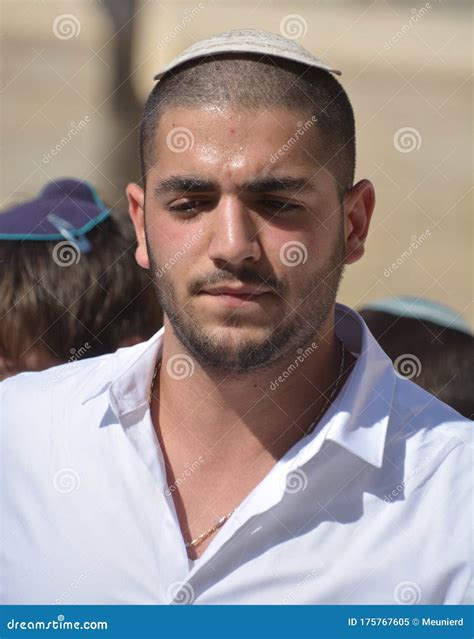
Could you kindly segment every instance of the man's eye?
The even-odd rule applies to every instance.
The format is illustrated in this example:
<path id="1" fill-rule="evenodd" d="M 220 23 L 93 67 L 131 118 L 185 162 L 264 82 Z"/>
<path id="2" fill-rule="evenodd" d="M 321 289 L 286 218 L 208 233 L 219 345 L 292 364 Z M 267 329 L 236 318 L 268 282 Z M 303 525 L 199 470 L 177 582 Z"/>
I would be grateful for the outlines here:
<path id="1" fill-rule="evenodd" d="M 266 200 L 261 203 L 265 206 L 274 210 L 277 214 L 282 213 L 298 210 L 304 208 L 299 205 L 292 202 L 286 201 L 270 200 Z"/>
<path id="2" fill-rule="evenodd" d="M 191 212 L 193 211 L 201 205 L 203 203 L 196 200 L 194 201 L 190 201 L 184 202 L 178 205 L 173 206 L 169 208 L 170 211 L 185 212 Z"/>

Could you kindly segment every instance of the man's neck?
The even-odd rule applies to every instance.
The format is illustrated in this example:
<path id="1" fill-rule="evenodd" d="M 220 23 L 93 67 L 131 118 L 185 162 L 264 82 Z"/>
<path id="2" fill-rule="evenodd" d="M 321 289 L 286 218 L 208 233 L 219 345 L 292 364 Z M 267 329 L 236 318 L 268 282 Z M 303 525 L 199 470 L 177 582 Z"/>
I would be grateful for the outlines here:
<path id="1" fill-rule="evenodd" d="M 152 395 L 151 415 L 166 467 L 166 478 L 184 539 L 188 542 L 211 528 L 221 517 L 230 513 L 254 490 L 281 457 L 299 441 L 327 407 L 327 400 L 340 372 L 340 349 L 332 325 L 313 348 L 298 352 L 297 366 L 293 355 L 268 370 L 241 376 L 226 376 L 224 371 L 210 373 L 193 361 L 192 375 L 178 380 L 179 375 L 169 375 L 167 369 L 172 357 L 182 355 L 183 349 L 165 325 L 162 363 Z M 213 540 L 216 530 L 197 548 L 188 550 L 189 556 L 196 559 Z M 355 359 L 346 351 L 346 366 L 338 387 L 340 391 Z"/>
<path id="2" fill-rule="evenodd" d="M 171 331 L 165 332 L 162 362 L 152 404 L 153 421 L 160 437 L 169 447 L 179 446 L 180 458 L 193 461 L 201 457 L 214 464 L 229 463 L 235 458 L 244 458 L 249 462 L 267 457 L 277 460 L 308 431 L 328 404 L 327 400 L 340 371 L 340 348 L 332 326 L 328 327 L 313 350 L 304 349 L 305 356 L 296 361 L 294 355 L 263 371 L 253 372 L 241 377 L 226 376 L 225 371 L 208 372 L 195 363 L 192 375 L 183 380 L 166 374 L 166 365 L 170 358 L 184 351 Z M 353 357 L 346 351 L 346 373 L 339 382 L 342 387 Z"/>

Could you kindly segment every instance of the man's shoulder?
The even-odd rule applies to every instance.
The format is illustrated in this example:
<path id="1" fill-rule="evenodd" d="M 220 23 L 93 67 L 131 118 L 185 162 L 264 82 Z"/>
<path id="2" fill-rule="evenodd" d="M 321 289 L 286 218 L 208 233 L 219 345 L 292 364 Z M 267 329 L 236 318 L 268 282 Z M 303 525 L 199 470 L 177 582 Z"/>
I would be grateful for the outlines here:
<path id="1" fill-rule="evenodd" d="M 396 447 L 403 442 L 407 457 L 415 464 L 420 463 L 420 459 L 427 457 L 440 463 L 448 456 L 463 459 L 465 464 L 471 464 L 472 460 L 474 437 L 474 422 L 462 415 L 450 406 L 440 400 L 435 396 L 408 379 L 397 378 L 391 412 L 390 426 L 387 439 L 391 448 Z"/>
<path id="2" fill-rule="evenodd" d="M 17 418 L 32 412 L 41 418 L 52 411 L 61 411 L 62 407 L 69 408 L 82 403 L 84 399 L 98 392 L 111 382 L 127 367 L 127 363 L 136 358 L 146 346 L 146 341 L 132 346 L 122 348 L 112 353 L 66 363 L 39 372 L 24 372 L 7 379 L 0 383 L 0 414 L 2 422 L 6 422 L 16 416 Z"/>
<path id="3" fill-rule="evenodd" d="M 461 414 L 452 407 L 409 379 L 398 378 L 396 383 L 393 401 L 394 412 L 403 418 L 408 427 L 415 426 L 427 429 L 437 427 L 439 435 L 443 432 L 460 431 L 469 435 L 469 440 L 473 430 L 474 422 Z"/>
<path id="4" fill-rule="evenodd" d="M 58 401 L 71 401 L 71 397 L 65 397 L 64 392 L 71 388 L 75 389 L 75 397 L 82 388 L 93 387 L 99 379 L 110 376 L 115 366 L 119 351 L 113 353 L 62 364 L 41 371 L 31 372 L 23 372 L 7 379 L 0 383 L 0 395 L 5 402 L 9 398 L 15 399 L 17 404 L 29 397 L 37 396 L 41 401 L 47 401 L 53 396 Z"/>

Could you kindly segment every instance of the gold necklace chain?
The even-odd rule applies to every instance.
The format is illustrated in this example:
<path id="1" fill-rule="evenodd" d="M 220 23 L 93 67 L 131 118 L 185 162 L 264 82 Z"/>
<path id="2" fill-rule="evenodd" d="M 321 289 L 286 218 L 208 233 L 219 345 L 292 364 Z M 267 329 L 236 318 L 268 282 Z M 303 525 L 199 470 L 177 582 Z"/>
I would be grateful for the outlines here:
<path id="1" fill-rule="evenodd" d="M 219 528 L 228 520 L 235 510 L 234 508 L 230 513 L 218 520 L 218 522 L 210 528 L 190 542 L 185 544 L 186 548 L 191 547 L 193 548 L 197 546 L 207 538 L 214 532 Z"/>
<path id="2" fill-rule="evenodd" d="M 320 420 L 323 414 L 327 409 L 331 403 L 337 392 L 339 388 L 341 379 L 342 379 L 345 360 L 345 349 L 343 341 L 338 337 L 336 335 L 336 339 L 340 342 L 340 365 L 338 375 L 334 383 L 334 387 L 322 408 L 318 414 L 315 420 L 307 431 L 304 436 L 308 436 L 314 429 Z"/>
<path id="3" fill-rule="evenodd" d="M 341 351 L 341 360 L 338 375 L 333 389 L 315 420 L 304 436 L 309 435 L 314 429 L 325 411 L 328 407 L 335 395 L 339 387 L 343 372 L 345 356 L 345 350 L 343 342 L 337 335 L 336 338 L 340 343 Z M 216 524 L 215 524 L 197 537 L 185 544 L 186 548 L 194 548 L 200 544 L 225 523 L 235 511 L 235 507 L 231 512 L 219 519 Z M 154 373 L 151 382 L 148 397 L 149 404 L 151 404 L 151 400 L 156 377 L 161 367 L 162 359 L 161 359 L 156 363 Z"/>

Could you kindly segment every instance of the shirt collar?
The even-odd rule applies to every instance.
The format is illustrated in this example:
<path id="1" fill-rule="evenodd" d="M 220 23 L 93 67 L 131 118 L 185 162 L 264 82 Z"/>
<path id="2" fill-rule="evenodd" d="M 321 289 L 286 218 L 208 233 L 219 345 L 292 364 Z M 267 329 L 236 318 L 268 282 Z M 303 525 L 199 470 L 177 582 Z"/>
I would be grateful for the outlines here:
<path id="1" fill-rule="evenodd" d="M 315 433 L 300 442 L 301 448 L 297 454 L 298 464 L 302 464 L 319 450 L 321 443 L 316 444 L 316 434 L 325 429 L 325 438 L 330 439 L 365 461 L 378 468 L 382 466 L 386 435 L 391 412 L 396 379 L 391 361 L 372 335 L 361 316 L 354 310 L 340 303 L 335 304 L 335 333 L 343 340 L 345 347 L 357 357 L 353 370 L 332 406 L 325 413 Z M 117 416 L 123 416 L 139 409 L 148 403 L 148 393 L 156 361 L 162 354 L 164 331 L 163 327 L 146 342 L 119 350 L 114 354 L 116 375 L 111 377 L 108 365 L 108 379 L 91 380 L 95 388 L 83 398 L 82 404 L 108 391 L 111 407 Z"/>
<path id="2" fill-rule="evenodd" d="M 377 468 L 382 467 L 387 429 L 392 411 L 392 404 L 395 390 L 396 378 L 392 363 L 371 333 L 361 316 L 355 311 L 341 304 L 336 304 L 335 332 L 343 341 L 347 349 L 357 356 L 357 362 L 332 408 L 326 414 L 329 424 L 327 437 Z"/>

